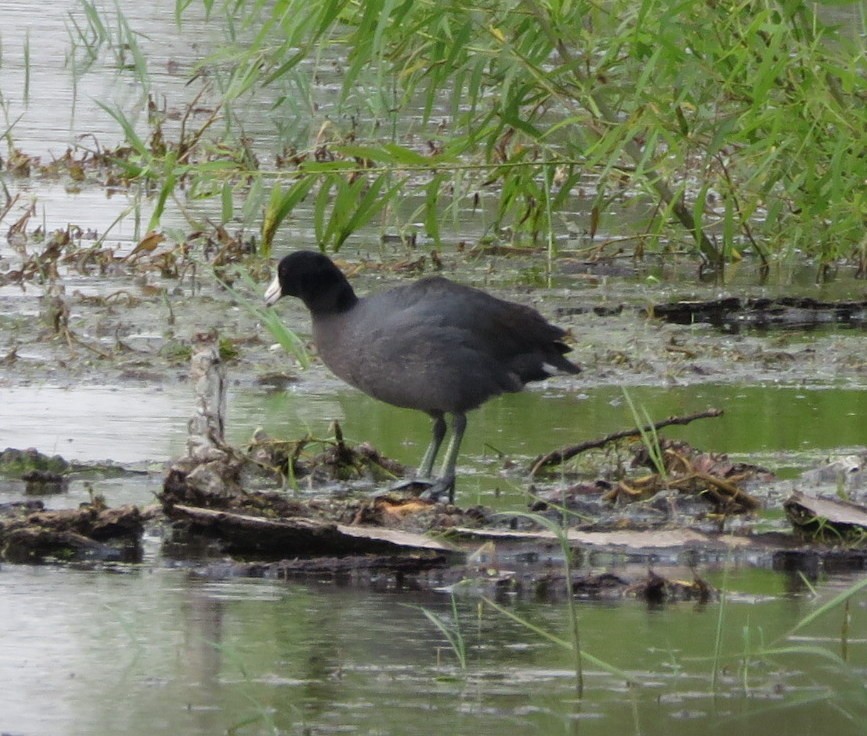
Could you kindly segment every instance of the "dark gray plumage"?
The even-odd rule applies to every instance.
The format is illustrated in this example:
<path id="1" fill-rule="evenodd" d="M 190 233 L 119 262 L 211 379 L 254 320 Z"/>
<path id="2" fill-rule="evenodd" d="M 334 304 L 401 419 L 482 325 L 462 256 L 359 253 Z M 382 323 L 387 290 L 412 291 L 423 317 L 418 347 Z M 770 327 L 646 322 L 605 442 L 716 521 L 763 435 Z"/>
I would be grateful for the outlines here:
<path id="1" fill-rule="evenodd" d="M 284 295 L 299 297 L 311 312 L 314 342 L 324 363 L 341 379 L 378 399 L 394 405 L 424 411 L 433 418 L 433 438 L 420 464 L 419 477 L 428 479 L 446 431 L 445 413 L 453 415 L 453 434 L 439 477 L 428 492 L 434 496 L 447 491 L 453 501 L 456 459 L 466 424 L 466 413 L 499 393 L 520 391 L 527 382 L 545 379 L 558 370 L 575 374 L 581 369 L 563 356 L 569 349 L 562 341 L 566 331 L 551 324 L 532 308 L 493 297 L 482 291 L 435 276 L 359 299 L 344 275 L 330 259 L 319 252 L 299 251 L 282 258 L 276 277 L 265 293 L 266 304 L 272 305 Z"/>

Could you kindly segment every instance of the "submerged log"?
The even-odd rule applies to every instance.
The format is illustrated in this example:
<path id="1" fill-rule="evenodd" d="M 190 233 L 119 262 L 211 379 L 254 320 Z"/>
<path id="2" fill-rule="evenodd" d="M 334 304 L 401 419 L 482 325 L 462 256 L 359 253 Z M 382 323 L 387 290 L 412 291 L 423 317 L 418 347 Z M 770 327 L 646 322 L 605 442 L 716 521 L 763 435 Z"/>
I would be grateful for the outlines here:
<path id="1" fill-rule="evenodd" d="M 188 525 L 191 532 L 212 536 L 220 540 L 221 547 L 226 553 L 244 555 L 254 554 L 271 558 L 321 555 L 337 555 L 408 553 L 441 556 L 455 552 L 452 547 L 419 534 L 384 528 L 352 526 L 314 519 L 297 517 L 272 519 L 211 509 L 176 504 L 166 511 L 174 519 Z"/>
<path id="2" fill-rule="evenodd" d="M 867 546 L 867 507 L 845 501 L 830 498 L 809 496 L 800 492 L 794 492 L 791 497 L 784 502 L 784 509 L 795 530 L 804 537 L 833 544 L 842 544 L 848 546 Z"/>
<path id="3" fill-rule="evenodd" d="M 564 531 L 570 546 L 574 548 L 583 546 L 615 551 L 620 550 L 638 551 L 643 550 L 699 549 L 709 550 L 750 549 L 772 549 L 776 546 L 783 546 L 786 540 L 778 535 L 765 535 L 761 537 L 737 536 L 729 534 L 711 534 L 697 530 L 682 527 L 657 530 L 630 530 L 588 531 L 570 528 Z M 557 535 L 546 529 L 530 531 L 457 527 L 449 531 L 458 538 L 518 543 L 560 543 Z"/>
<path id="4" fill-rule="evenodd" d="M 734 327 L 747 326 L 765 328 L 776 326 L 791 327 L 812 327 L 822 324 L 834 323 L 854 326 L 867 324 L 867 301 L 822 301 L 807 297 L 753 298 L 741 299 L 734 296 L 706 301 L 682 301 L 654 305 L 646 310 L 649 316 L 677 324 L 690 325 L 698 323 Z"/>

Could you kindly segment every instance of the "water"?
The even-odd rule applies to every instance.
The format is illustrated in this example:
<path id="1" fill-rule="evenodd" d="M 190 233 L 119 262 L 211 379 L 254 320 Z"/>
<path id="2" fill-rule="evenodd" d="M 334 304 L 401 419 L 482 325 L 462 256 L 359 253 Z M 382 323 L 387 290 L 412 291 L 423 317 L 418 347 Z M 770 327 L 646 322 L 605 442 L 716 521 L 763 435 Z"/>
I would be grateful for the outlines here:
<path id="1" fill-rule="evenodd" d="M 35 448 L 46 454 L 59 454 L 68 460 L 83 463 L 97 463 L 107 460 L 124 464 L 133 464 L 151 461 L 164 461 L 180 454 L 186 437 L 186 422 L 192 412 L 188 386 L 154 388 L 83 386 L 75 387 L 29 386 L 3 388 L 3 403 L 0 407 L 0 447 Z"/>
<path id="2" fill-rule="evenodd" d="M 205 579 L 160 552 L 160 538 L 149 532 L 143 564 L 93 569 L 2 565 L 0 577 L 0 732 L 24 736 L 93 734 L 336 733 L 403 734 L 458 733 L 706 734 L 861 733 L 867 711 L 864 595 L 826 614 L 791 638 L 783 635 L 856 579 L 821 573 L 807 585 L 801 577 L 739 562 L 704 567 L 697 572 L 730 593 L 725 604 L 578 603 L 584 650 L 629 674 L 636 686 L 588 662 L 584 701 L 576 700 L 572 658 L 562 647 L 467 595 L 458 599 L 459 628 L 466 644 L 467 668 L 461 671 L 449 643 L 418 609 L 422 605 L 454 624 L 446 593 L 380 593 L 328 583 Z M 666 432 L 700 447 L 762 464 L 794 480 L 825 456 L 863 449 L 867 399 L 863 369 L 840 373 L 819 355 L 831 339 L 837 356 L 862 354 L 863 334 L 826 332 L 793 336 L 797 344 L 818 354 L 809 377 L 775 363 L 764 373 L 645 382 L 639 377 L 588 374 L 497 399 L 472 414 L 460 465 L 459 501 L 524 509 L 525 468 L 537 454 L 633 425 L 620 385 L 654 418 L 721 407 L 726 415 Z M 163 464 L 183 451 L 192 390 L 184 381 L 159 383 L 53 380 L 57 367 L 48 360 L 39 380 L 20 383 L 0 364 L 0 447 L 31 447 L 81 463 L 112 461 L 149 471 L 131 476 L 74 478 L 67 492 L 42 498 L 52 508 L 73 507 L 99 491 L 111 505 L 153 502 Z M 4 3 L 0 11 L 2 113 L 17 148 L 48 161 L 78 142 L 110 148 L 123 140 L 117 125 L 95 100 L 122 108 L 145 134 L 141 84 L 104 54 L 90 71 L 74 77 L 64 63 L 69 54 L 68 17 L 86 21 L 80 3 Z M 285 392 L 266 391 L 247 383 L 232 383 L 229 399 L 229 440 L 241 444 L 260 425 L 277 437 L 328 436 L 330 420 L 338 419 L 350 440 L 363 440 L 412 467 L 428 442 L 429 422 L 423 415 L 386 406 L 346 388 L 315 367 Z M 3 180 L 11 194 L 38 205 L 34 222 L 49 231 L 73 223 L 105 233 L 123 254 L 135 243 L 152 205 L 135 192 L 115 192 L 40 177 Z M 189 100 L 188 78 L 195 63 L 218 42 L 192 4 L 183 30 L 175 26 L 173 3 L 119 3 L 147 55 L 149 87 L 160 104 L 177 111 Z M 568 640 L 566 607 L 507 598 L 502 604 L 534 626 Z M 244 118 L 263 158 L 275 152 L 272 100 L 261 99 Z M 39 315 L 38 288 L 9 286 L 0 287 L 2 314 Z M 794 284 L 798 294 L 834 296 L 863 295 L 861 284 L 815 288 L 806 269 L 781 278 L 780 292 Z M 659 295 L 643 281 L 609 284 L 603 279 L 597 291 L 644 300 Z M 67 286 L 94 295 L 116 287 L 111 281 L 75 277 Z M 536 283 L 534 272 L 501 265 L 500 281 Z M 300 221 L 285 230 L 286 242 L 310 244 L 310 224 Z M 22 483 L 7 479 L 0 486 L 0 503 L 26 498 Z M 339 96 L 334 80 L 325 79 L 315 93 L 325 111 Z M 485 202 L 462 231 L 469 240 L 484 230 Z M 168 228 L 190 229 L 181 212 L 170 208 L 163 221 Z M 577 335 L 604 353 L 610 336 Z M 644 570 L 611 561 L 611 569 L 640 578 Z M 213 214 L 219 204 L 188 204 L 196 216 Z M 762 647 L 801 646 L 801 652 L 761 654 Z M 556 286 L 576 289 L 576 279 L 564 270 Z M 792 347 L 772 340 L 760 347 L 771 352 Z M 4 232 L 20 214 L 14 209 L 1 220 Z M 672 568 L 664 573 L 688 579 L 692 571 Z M 3 238 L 0 259 L 16 257 Z M 677 293 L 695 293 L 690 270 L 687 285 Z M 46 359 L 23 350 L 23 362 Z M 585 562 L 583 573 L 604 571 Z M 833 658 L 846 652 L 848 665 Z"/>
<path id="3" fill-rule="evenodd" d="M 852 672 L 841 665 L 823 664 L 807 654 L 759 656 L 760 640 L 770 644 L 819 604 L 804 594 L 742 595 L 724 607 L 677 604 L 656 611 L 638 603 L 580 605 L 584 650 L 627 672 L 637 685 L 629 689 L 621 678 L 587 664 L 584 702 L 577 703 L 569 653 L 487 607 L 479 616 L 475 601 L 461 601 L 458 608 L 468 665 L 462 672 L 445 640 L 402 595 L 366 594 L 329 586 L 287 584 L 256 580 L 203 581 L 185 571 L 144 567 L 115 574 L 5 566 L 0 577 L 0 674 L 8 685 L 0 693 L 0 725 L 6 733 L 108 734 L 113 733 L 317 733 L 350 732 L 390 734 L 480 733 L 691 734 L 718 732 L 759 733 L 784 717 L 799 726 L 792 733 L 859 733 L 860 725 L 847 722 L 846 712 L 862 718 L 867 701 L 857 691 L 866 658 L 863 638 L 848 643 Z M 516 614 L 560 637 L 568 636 L 563 608 L 522 603 L 511 607 Z M 712 689 L 715 634 L 721 615 L 725 626 L 716 698 Z M 413 601 L 448 617 L 450 608 L 442 596 L 429 595 Z M 749 587 L 754 571 L 734 570 L 727 574 L 731 589 Z M 839 653 L 839 641 L 817 639 L 809 628 L 807 644 Z M 852 632 L 863 632 L 865 611 L 858 605 L 852 610 Z M 741 659 L 746 647 L 757 654 L 746 663 Z M 829 616 L 839 626 L 840 610 Z"/>
<path id="4" fill-rule="evenodd" d="M 774 641 L 854 579 L 819 575 L 816 599 L 798 576 L 739 564 L 704 566 L 698 572 L 730 593 L 726 605 L 678 603 L 655 609 L 639 602 L 578 604 L 584 650 L 627 673 L 638 685 L 587 664 L 585 699 L 576 700 L 571 655 L 536 633 L 469 597 L 458 599 L 460 627 L 467 649 L 468 669 L 461 671 L 447 640 L 416 608 L 422 605 L 451 621 L 447 594 L 380 593 L 328 584 L 202 579 L 161 556 L 158 538 L 148 537 L 142 565 L 93 571 L 4 565 L 0 570 L 0 681 L 15 684 L 0 691 L 0 730 L 12 734 L 212 733 L 289 734 L 345 732 L 404 734 L 476 731 L 509 735 L 528 732 L 671 734 L 687 736 L 712 732 L 759 733 L 783 721 L 805 730 L 792 733 L 858 733 L 867 705 L 861 685 L 867 664 L 863 595 L 850 607 L 848 666 L 825 659 L 840 654 L 844 610 L 837 608 L 800 633 L 807 638 Z M 722 405 L 727 415 L 678 430 L 694 444 L 795 465 L 860 439 L 863 390 L 711 384 L 660 391 L 653 387 L 632 387 L 632 398 L 657 416 Z M 0 443 L 32 437 L 36 445 L 88 463 L 115 456 L 139 464 L 181 449 L 188 402 L 180 385 L 155 397 L 97 387 L 14 389 L 0 409 L 0 427 L 33 413 L 32 423 L 20 422 L 15 436 L 0 433 Z M 496 400 L 474 414 L 462 464 L 460 498 L 516 507 L 522 499 L 507 497 L 512 484 L 490 446 L 504 448 L 523 465 L 537 452 L 623 427 L 630 417 L 618 389 L 606 387 L 575 393 L 546 387 Z M 234 388 L 229 401 L 232 433 L 238 442 L 256 425 L 290 436 L 302 426 L 325 435 L 330 418 L 341 419 L 349 434 L 362 437 L 411 464 L 427 438 L 427 420 L 326 383 L 316 392 L 301 385 L 281 394 Z M 159 473 L 143 479 L 111 478 L 93 481 L 110 503 L 148 502 L 159 486 Z M 504 601 L 506 607 L 533 625 L 568 640 L 565 606 Z M 46 499 L 52 507 L 68 507 L 88 498 L 83 483 L 73 482 L 68 493 Z M 780 644 L 814 648 L 813 652 L 763 656 L 759 650 Z M 641 566 L 587 567 L 581 573 L 612 571 L 641 578 Z M 689 570 L 659 569 L 660 573 L 689 580 Z M 39 439 L 47 423 L 54 433 L 50 447 Z M 718 629 L 722 632 L 721 658 L 714 649 Z M 505 489 L 507 498 L 493 499 L 494 488 Z M 0 501 L 22 497 L 6 491 Z"/>
<path id="5" fill-rule="evenodd" d="M 184 87 L 202 45 L 214 41 L 196 8 L 190 6 L 191 28 L 183 30 L 174 24 L 174 4 L 166 2 L 143 4 L 122 1 L 111 9 L 94 4 L 104 22 L 106 43 L 99 45 L 89 30 L 85 4 L 76 0 L 65 0 L 35 11 L 29 2 L 5 2 L 0 10 L 0 29 L 3 45 L 0 83 L 8 121 L 16 123 L 10 132 L 16 146 L 29 155 L 38 156 L 45 162 L 62 155 L 68 146 L 81 143 L 88 147 L 112 148 L 123 141 L 123 134 L 114 120 L 96 101 L 112 108 L 123 110 L 135 122 L 144 122 L 141 79 L 120 68 L 125 61 L 129 67 L 130 58 L 115 55 L 108 40 L 123 44 L 122 18 L 126 20 L 144 50 L 147 66 L 146 82 L 160 104 L 176 105 L 186 98 Z M 74 26 L 81 28 L 98 58 L 90 67 L 80 62 L 87 55 Z M 39 194 L 45 193 L 44 186 L 40 182 Z"/>
<path id="6" fill-rule="evenodd" d="M 723 417 L 696 421 L 688 426 L 667 429 L 664 436 L 688 441 L 692 446 L 783 469 L 806 469 L 831 453 L 844 454 L 862 446 L 867 394 L 860 388 L 749 385 L 737 384 L 705 384 L 661 389 L 656 386 L 629 387 L 630 399 L 654 418 L 691 414 L 715 407 L 725 409 Z M 634 418 L 619 386 L 582 390 L 580 378 L 497 398 L 470 415 L 460 460 L 460 489 L 476 502 L 497 505 L 522 502 L 524 482 L 523 470 L 540 454 L 634 426 Z M 237 441 L 248 439 L 254 426 L 262 426 L 273 436 L 297 436 L 309 431 L 315 436 L 328 437 L 330 421 L 339 420 L 348 439 L 369 441 L 381 451 L 411 467 L 417 464 L 430 438 L 430 421 L 421 413 L 389 406 L 354 391 L 329 385 L 321 392 L 302 386 L 280 394 L 236 393 L 230 405 L 232 432 Z M 504 470 L 516 463 L 517 473 Z"/>
<path id="7" fill-rule="evenodd" d="M 190 385 L 179 383 L 160 387 L 8 387 L 3 390 L 4 401 L 0 405 L 0 447 L 32 447 L 79 463 L 96 464 L 107 461 L 156 470 L 154 480 L 136 491 L 114 478 L 88 481 L 112 503 L 149 503 L 162 466 L 184 451 L 187 421 L 194 411 Z M 666 437 L 683 439 L 698 448 L 731 454 L 732 458 L 758 463 L 792 478 L 830 456 L 856 453 L 863 443 L 863 417 L 867 411 L 867 392 L 857 388 L 718 384 L 700 384 L 661 390 L 655 386 L 630 387 L 629 396 L 653 418 L 694 413 L 713 407 L 724 407 L 724 416 L 666 430 Z M 459 464 L 461 497 L 464 504 L 481 503 L 503 508 L 523 506 L 526 470 L 537 455 L 633 426 L 634 420 L 620 388 L 610 386 L 581 390 L 580 385 L 566 389 L 572 379 L 495 399 L 471 414 Z M 414 468 L 430 438 L 430 421 L 423 413 L 387 406 L 333 380 L 309 384 L 303 381 L 286 391 L 274 392 L 248 387 L 233 387 L 228 402 L 228 440 L 239 446 L 249 441 L 256 427 L 264 428 L 273 438 L 330 437 L 332 420 L 339 421 L 349 442 L 368 441 L 386 455 Z M 68 496 L 54 497 L 51 505 L 75 504 L 87 498 L 86 486 L 74 481 Z M 4 495 L 0 501 L 23 499 L 23 484 L 17 485 L 18 493 Z"/>

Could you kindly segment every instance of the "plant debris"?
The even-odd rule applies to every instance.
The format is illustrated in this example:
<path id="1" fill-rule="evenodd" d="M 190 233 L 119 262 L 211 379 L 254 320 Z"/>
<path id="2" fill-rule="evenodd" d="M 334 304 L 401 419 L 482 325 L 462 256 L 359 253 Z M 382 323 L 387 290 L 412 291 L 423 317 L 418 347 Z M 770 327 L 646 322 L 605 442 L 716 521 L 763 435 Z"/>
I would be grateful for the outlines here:
<path id="1" fill-rule="evenodd" d="M 613 479 L 598 479 L 592 482 L 580 482 L 565 489 L 555 489 L 538 494 L 538 499 L 531 508 L 540 512 L 563 505 L 568 509 L 586 512 L 594 500 L 620 506 L 638 501 L 647 501 L 668 491 L 708 502 L 715 513 L 723 516 L 746 513 L 759 510 L 761 503 L 742 488 L 745 483 L 759 480 L 770 481 L 774 476 L 765 469 L 751 464 L 731 462 L 725 454 L 701 452 L 684 442 L 659 439 L 658 446 L 652 449 L 641 443 L 633 442 L 631 448 L 633 455 L 632 466 L 652 469 L 652 473 Z M 631 436 L 627 433 L 619 432 L 606 438 Z M 583 443 L 598 447 L 598 441 Z"/>
<path id="2" fill-rule="evenodd" d="M 137 506 L 125 506 L 109 509 L 99 502 L 76 509 L 46 511 L 40 502 L 10 505 L 0 509 L 0 557 L 6 561 L 21 563 L 87 561 L 138 562 L 141 558 L 141 538 L 144 527 L 144 518 Z"/>
<path id="3" fill-rule="evenodd" d="M 654 433 L 668 426 L 685 425 L 698 419 L 719 417 L 723 415 L 722 409 L 710 409 L 686 416 L 673 416 L 642 428 L 634 428 L 615 432 L 598 439 L 588 441 L 556 450 L 536 458 L 530 466 L 530 473 L 531 477 L 550 466 L 566 462 L 581 453 L 591 449 L 597 449 L 623 439 L 636 439 L 644 433 Z"/>

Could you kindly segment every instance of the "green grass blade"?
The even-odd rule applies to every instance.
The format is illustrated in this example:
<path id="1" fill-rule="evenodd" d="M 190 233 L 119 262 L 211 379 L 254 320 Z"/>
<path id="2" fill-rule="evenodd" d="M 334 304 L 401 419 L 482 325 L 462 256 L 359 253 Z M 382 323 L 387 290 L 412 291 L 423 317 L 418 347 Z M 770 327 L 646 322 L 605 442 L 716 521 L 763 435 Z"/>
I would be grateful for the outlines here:
<path id="1" fill-rule="evenodd" d="M 310 359 L 305 347 L 304 342 L 297 334 L 285 327 L 276 311 L 272 308 L 267 307 L 259 301 L 253 301 L 241 294 L 223 281 L 218 279 L 222 286 L 237 300 L 240 305 L 262 323 L 275 339 L 288 354 L 293 356 L 304 369 L 308 368 L 310 364 Z M 245 271 L 239 271 L 241 278 L 254 292 L 260 288 Z"/>
<path id="2" fill-rule="evenodd" d="M 786 633 L 777 639 L 777 641 L 783 640 L 789 638 L 818 619 L 835 609 L 839 607 L 854 596 L 867 589 L 867 577 L 841 592 L 833 598 L 800 620 Z"/>
<path id="3" fill-rule="evenodd" d="M 262 236 L 262 243 L 261 254 L 266 257 L 270 256 L 273 240 L 277 230 L 283 222 L 304 199 L 310 191 L 315 180 L 313 177 L 303 177 L 285 190 L 278 184 L 274 185 L 268 204 L 265 211 L 261 230 Z"/>
<path id="4" fill-rule="evenodd" d="M 544 639 L 560 647 L 572 651 L 572 642 L 557 636 L 521 617 L 490 599 L 483 596 L 484 602 L 503 615 Z M 582 650 L 582 657 L 591 664 L 631 685 L 638 684 L 628 673 Z"/>

